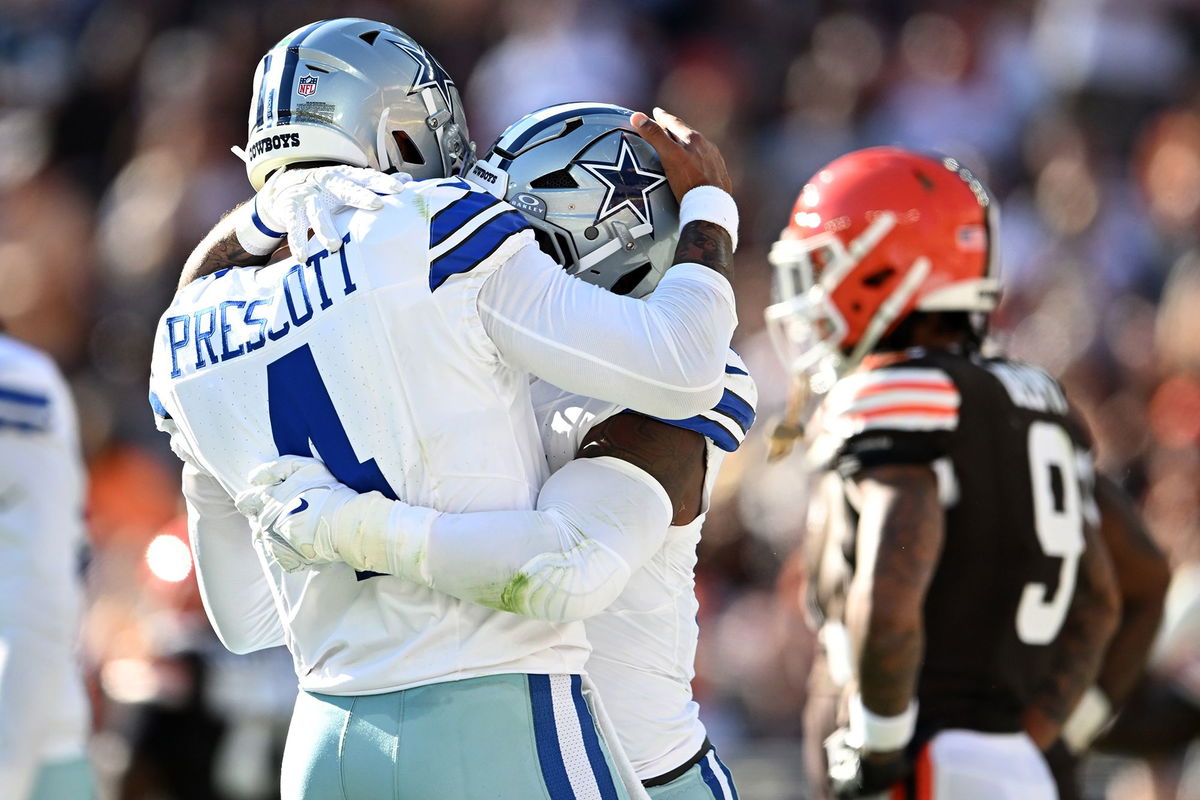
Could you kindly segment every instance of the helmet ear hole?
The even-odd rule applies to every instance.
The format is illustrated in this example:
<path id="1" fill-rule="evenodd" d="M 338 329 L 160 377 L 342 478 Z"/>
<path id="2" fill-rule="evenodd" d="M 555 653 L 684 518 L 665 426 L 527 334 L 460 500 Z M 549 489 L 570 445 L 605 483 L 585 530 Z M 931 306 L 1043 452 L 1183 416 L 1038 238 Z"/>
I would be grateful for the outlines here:
<path id="1" fill-rule="evenodd" d="M 545 174 L 531 181 L 530 187 L 536 189 L 578 188 L 578 183 L 570 174 L 568 169 L 562 169 L 557 171 Z"/>
<path id="2" fill-rule="evenodd" d="M 395 130 L 392 134 L 399 151 L 401 157 L 405 163 L 416 165 L 425 165 L 425 160 L 420 150 L 410 137 L 407 132 L 400 130 Z"/>

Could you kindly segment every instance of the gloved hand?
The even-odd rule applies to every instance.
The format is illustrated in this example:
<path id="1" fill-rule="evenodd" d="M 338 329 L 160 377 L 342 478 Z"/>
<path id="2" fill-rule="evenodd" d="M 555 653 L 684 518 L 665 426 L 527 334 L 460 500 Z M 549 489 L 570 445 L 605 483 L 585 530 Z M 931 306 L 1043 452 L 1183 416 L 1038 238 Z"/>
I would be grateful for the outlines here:
<path id="1" fill-rule="evenodd" d="M 913 766 L 903 750 L 888 754 L 865 754 L 847 728 L 840 728 L 824 741 L 828 765 L 828 775 L 833 795 L 840 800 L 853 800 L 872 797 L 885 798 L 893 785 L 907 777 Z"/>
<path id="2" fill-rule="evenodd" d="M 359 494 L 339 483 L 322 462 L 309 458 L 286 456 L 258 466 L 249 476 L 251 487 L 238 495 L 235 501 L 237 509 L 251 520 L 257 537 L 275 560 L 285 571 L 292 572 L 314 565 L 340 561 L 333 522 L 338 509 Z"/>
<path id="3" fill-rule="evenodd" d="M 341 247 L 343 239 L 334 224 L 333 215 L 344 208 L 375 210 L 383 207 L 379 195 L 399 193 L 411 178 L 404 174 L 385 174 L 377 170 L 343 165 L 310 169 L 291 169 L 276 171 L 254 198 L 255 208 L 263 224 L 276 231 L 286 231 L 288 243 L 293 256 L 302 263 L 308 259 L 310 248 L 307 232 L 312 229 L 317 240 L 331 254 Z"/>

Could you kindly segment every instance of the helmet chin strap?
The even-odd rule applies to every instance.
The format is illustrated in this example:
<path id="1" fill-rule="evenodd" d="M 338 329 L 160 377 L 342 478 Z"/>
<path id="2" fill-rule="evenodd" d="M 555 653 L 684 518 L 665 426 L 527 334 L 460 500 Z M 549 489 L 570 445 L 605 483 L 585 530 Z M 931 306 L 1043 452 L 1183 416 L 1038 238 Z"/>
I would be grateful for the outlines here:
<path id="1" fill-rule="evenodd" d="M 921 257 L 915 261 L 897 288 L 881 305 L 869 324 L 863 336 L 843 365 L 843 374 L 857 366 L 867 353 L 871 351 L 898 316 L 926 278 L 931 270 L 931 262 L 927 257 Z"/>

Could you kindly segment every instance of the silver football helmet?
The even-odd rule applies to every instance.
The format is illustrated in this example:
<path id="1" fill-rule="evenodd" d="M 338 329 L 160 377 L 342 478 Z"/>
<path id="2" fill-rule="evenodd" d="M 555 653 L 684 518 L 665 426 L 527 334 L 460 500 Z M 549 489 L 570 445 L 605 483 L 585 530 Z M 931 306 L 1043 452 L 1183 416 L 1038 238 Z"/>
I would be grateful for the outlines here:
<path id="1" fill-rule="evenodd" d="M 391 25 L 351 17 L 313 23 L 290 33 L 261 59 L 254 77 L 254 96 L 249 117 L 249 135 L 244 155 L 251 184 L 258 190 L 272 172 L 293 162 L 328 161 L 391 172 L 403 171 L 418 179 L 453 176 L 472 156 L 462 103 L 456 85 L 439 63 L 415 40 Z"/>
<path id="2" fill-rule="evenodd" d="M 655 151 L 630 125 L 631 110 L 604 103 L 574 103 L 552 106 L 526 116 L 509 127 L 465 175 L 470 181 L 517 207 L 533 227 L 540 246 L 574 276 L 617 293 L 640 297 L 652 291 L 672 262 L 678 238 L 678 206 Z"/>

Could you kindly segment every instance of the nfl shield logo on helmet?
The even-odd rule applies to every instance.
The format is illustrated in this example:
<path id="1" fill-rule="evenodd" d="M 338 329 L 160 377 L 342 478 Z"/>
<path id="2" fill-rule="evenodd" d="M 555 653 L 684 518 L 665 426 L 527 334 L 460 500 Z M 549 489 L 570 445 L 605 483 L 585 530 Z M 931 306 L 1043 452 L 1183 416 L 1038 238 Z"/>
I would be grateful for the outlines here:
<path id="1" fill-rule="evenodd" d="M 307 75 L 299 79 L 297 91 L 301 95 L 311 95 L 315 93 L 318 81 L 318 77 L 313 75 Z"/>

